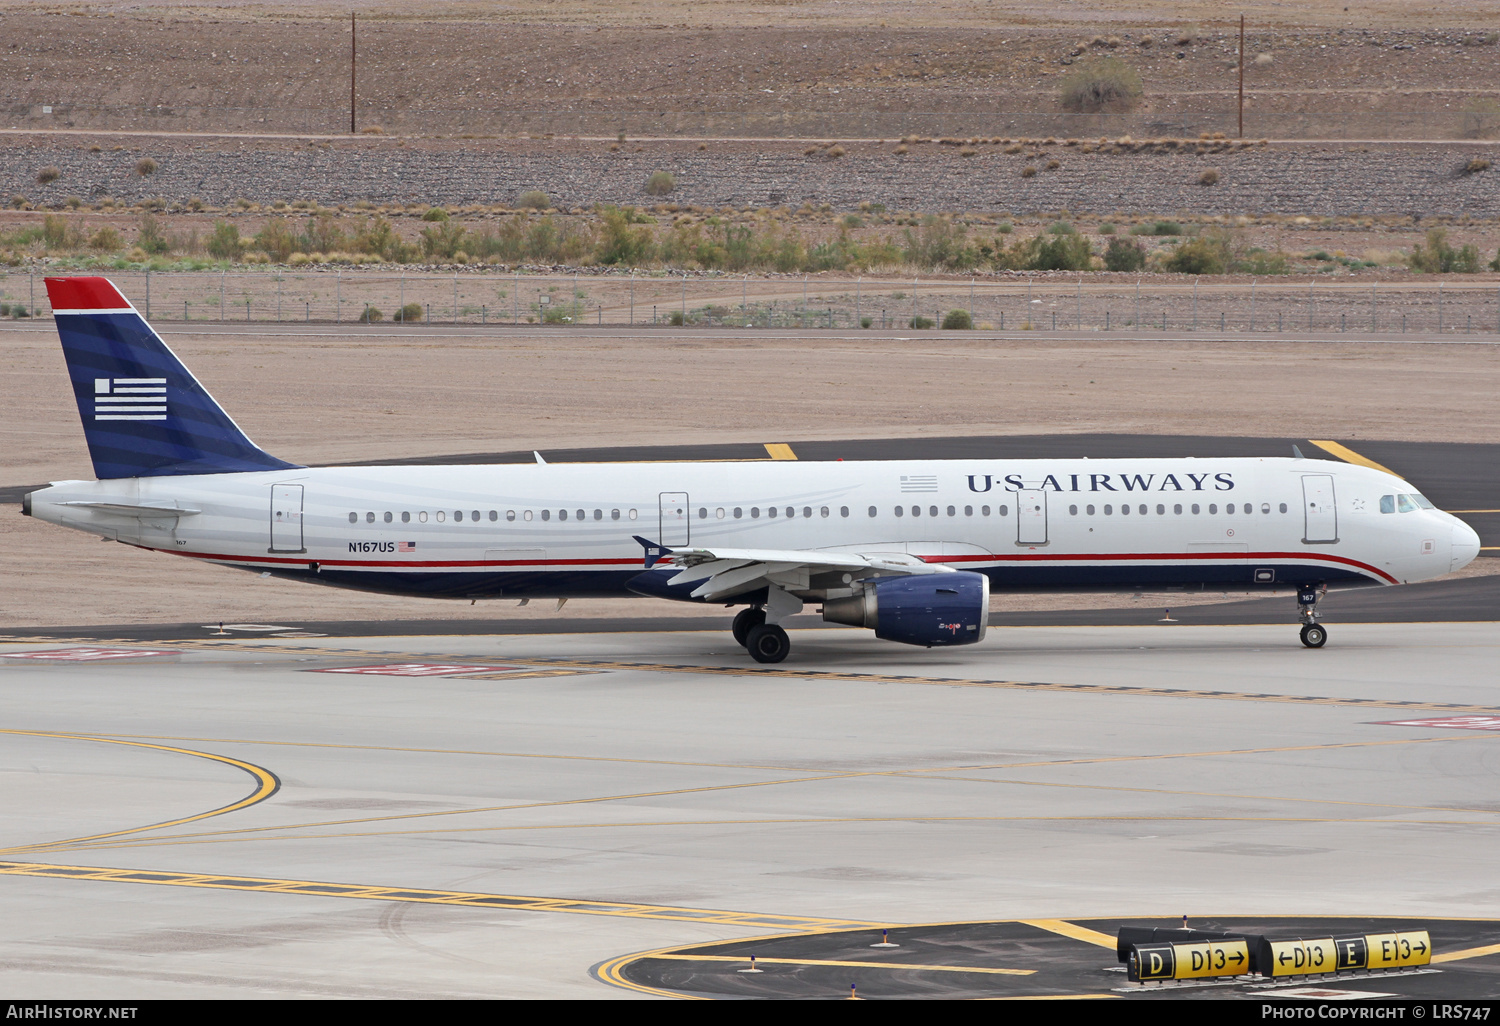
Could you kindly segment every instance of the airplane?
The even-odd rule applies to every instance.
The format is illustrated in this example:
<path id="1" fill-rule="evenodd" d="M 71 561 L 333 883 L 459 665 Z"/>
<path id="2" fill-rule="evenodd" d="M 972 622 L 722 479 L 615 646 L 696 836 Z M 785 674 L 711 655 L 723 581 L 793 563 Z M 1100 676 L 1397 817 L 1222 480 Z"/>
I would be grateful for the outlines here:
<path id="1" fill-rule="evenodd" d="M 1296 589 L 1302 644 L 1315 649 L 1327 642 L 1316 604 L 1327 589 L 1404 584 L 1440 577 L 1473 561 L 1481 546 L 1476 532 L 1391 473 L 1341 462 L 1288 458 L 1087 459 L 603 464 L 432 466 L 306 467 L 271 456 L 250 441 L 117 288 L 103 277 L 54 277 L 45 280 L 97 481 L 58 481 L 24 496 L 24 514 L 134 546 L 279 577 L 381 593 L 461 599 L 646 596 L 743 607 L 733 619 L 733 637 L 760 663 L 780 663 L 791 649 L 783 621 L 809 603 L 820 603 L 823 620 L 871 629 L 879 639 L 932 648 L 979 643 L 984 638 L 990 594 L 1001 591 Z"/>

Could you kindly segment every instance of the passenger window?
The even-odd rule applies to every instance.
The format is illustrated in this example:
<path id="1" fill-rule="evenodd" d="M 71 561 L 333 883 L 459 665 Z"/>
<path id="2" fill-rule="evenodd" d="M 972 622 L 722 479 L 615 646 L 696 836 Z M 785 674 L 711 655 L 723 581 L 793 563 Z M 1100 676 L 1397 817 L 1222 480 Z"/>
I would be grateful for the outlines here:
<path id="1" fill-rule="evenodd" d="M 1078 513 L 1078 505 L 1069 505 L 1069 514 L 1075 517 Z"/>
<path id="2" fill-rule="evenodd" d="M 524 520 L 529 522 L 533 520 L 533 511 L 528 509 L 524 511 L 523 516 Z"/>
<path id="3" fill-rule="evenodd" d="M 411 519 L 411 515 L 409 511 L 402 511 L 401 518 L 403 523 L 409 523 Z"/>
<path id="4" fill-rule="evenodd" d="M 611 509 L 611 521 L 617 521 L 620 519 L 621 513 L 619 509 Z"/>
<path id="5" fill-rule="evenodd" d="M 700 508 L 698 515 L 700 519 L 707 519 L 707 508 Z"/>
<path id="6" fill-rule="evenodd" d="M 440 523 L 445 521 L 446 517 L 446 512 L 439 510 L 434 513 L 436 521 Z"/>
<path id="7" fill-rule="evenodd" d="M 904 515 L 904 508 L 900 506 L 894 507 L 894 512 L 895 516 L 899 518 Z"/>
<path id="8" fill-rule="evenodd" d="M 1269 503 L 1262 503 L 1262 514 L 1269 514 L 1271 511 Z"/>
<path id="9" fill-rule="evenodd" d="M 1173 510 L 1175 515 L 1181 515 L 1183 512 L 1183 505 L 1179 503 L 1174 505 Z"/>
<path id="10" fill-rule="evenodd" d="M 481 518 L 481 513 L 478 509 L 471 512 L 471 517 L 474 522 L 479 522 Z"/>
<path id="11" fill-rule="evenodd" d="M 1235 504 L 1230 503 L 1225 505 L 1225 513 L 1231 515 L 1235 512 Z M 1212 506 L 1211 509 L 1212 512 Z"/>
<path id="12" fill-rule="evenodd" d="M 582 521 L 586 519 L 586 511 L 582 509 L 578 509 L 576 512 L 576 520 Z"/>
<path id="13" fill-rule="evenodd" d="M 1288 507 L 1286 503 L 1281 503 L 1279 507 L 1280 513 L 1284 514 L 1288 512 Z"/>
<path id="14" fill-rule="evenodd" d="M 428 516 L 427 511 L 420 511 L 418 514 L 418 518 L 419 522 L 423 523 L 427 522 Z"/>
<path id="15" fill-rule="evenodd" d="M 778 509 L 775 507 L 768 507 L 767 512 L 768 518 L 776 518 L 778 514 Z"/>
<path id="16" fill-rule="evenodd" d="M 1397 496 L 1398 512 L 1402 513 L 1413 512 L 1418 509 L 1417 505 L 1412 501 L 1410 496 L 1406 494 L 1400 494 Z"/>
<path id="17" fill-rule="evenodd" d="M 951 505 L 947 507 L 947 514 L 950 518 L 956 516 L 956 508 Z"/>
<path id="18" fill-rule="evenodd" d="M 632 521 L 638 519 L 638 510 L 631 508 L 628 513 L 628 519 Z"/>
<path id="19" fill-rule="evenodd" d="M 393 520 L 393 513 L 389 511 L 385 511 L 383 515 L 383 521 L 386 523 L 391 523 Z"/>
<path id="20" fill-rule="evenodd" d="M 603 511 L 600 509 L 596 509 L 594 512 L 594 521 L 602 521 L 603 517 Z"/>
<path id="21" fill-rule="evenodd" d="M 871 505 L 868 509 L 868 514 L 870 518 L 875 518 L 877 515 L 877 507 Z"/>
<path id="22" fill-rule="evenodd" d="M 1208 514 L 1217 514 L 1218 510 L 1217 508 L 1217 504 L 1209 504 L 1208 509 Z"/>
<path id="23" fill-rule="evenodd" d="M 1195 503 L 1191 505 L 1191 513 L 1194 515 L 1200 515 L 1200 508 L 1199 504 Z"/>
<path id="24" fill-rule="evenodd" d="M 358 514 L 355 512 L 350 512 L 348 515 L 349 522 L 353 524 L 358 522 Z"/>
<path id="25" fill-rule="evenodd" d="M 507 522 L 514 522 L 516 518 L 516 510 L 507 510 L 506 514 L 506 518 Z"/>
<path id="26" fill-rule="evenodd" d="M 375 514 L 372 512 L 366 512 L 366 523 L 375 523 Z"/>
<path id="27" fill-rule="evenodd" d="M 1146 515 L 1148 511 L 1148 507 L 1144 504 L 1140 504 L 1138 508 L 1139 515 Z"/>
<path id="28" fill-rule="evenodd" d="M 1107 516 L 1108 515 L 1112 515 L 1113 507 L 1109 504 L 1105 504 L 1103 507 L 1103 514 Z"/>
<path id="29" fill-rule="evenodd" d="M 966 505 L 964 508 L 964 515 L 967 517 L 973 517 L 973 506 Z"/>
<path id="30" fill-rule="evenodd" d="M 1395 512 L 1395 495 L 1384 495 L 1380 497 L 1379 507 L 1381 514 L 1391 514 Z"/>
<path id="31" fill-rule="evenodd" d="M 494 522 L 498 520 L 498 511 L 494 510 L 489 510 L 489 517 L 490 521 Z"/>
<path id="32" fill-rule="evenodd" d="M 1096 509 L 1094 505 L 1090 504 L 1085 507 L 1086 514 L 1093 517 L 1096 513 Z"/>
<path id="33" fill-rule="evenodd" d="M 1165 515 L 1165 504 L 1158 504 L 1156 508 L 1157 515 Z"/>
<path id="34" fill-rule="evenodd" d="M 759 507 L 751 507 L 750 512 L 750 517 L 753 519 L 759 519 L 760 511 Z"/>
<path id="35" fill-rule="evenodd" d="M 741 507 L 735 507 L 733 510 L 733 517 L 736 519 L 740 519 L 743 515 L 743 511 Z"/>
<path id="36" fill-rule="evenodd" d="M 1008 516 L 1008 506 L 1004 504 L 997 506 L 997 514 L 1002 517 Z"/>
<path id="37" fill-rule="evenodd" d="M 914 505 L 911 509 L 911 513 L 913 517 L 920 517 L 921 513 L 921 507 Z"/>
<path id="38" fill-rule="evenodd" d="M 1129 515 L 1130 511 L 1130 506 L 1127 504 L 1122 504 L 1120 508 L 1121 515 Z"/>
<path id="39" fill-rule="evenodd" d="M 981 515 L 987 517 L 990 515 L 990 508 L 987 504 L 980 507 L 981 511 Z"/>
<path id="40" fill-rule="evenodd" d="M 843 518 L 847 518 L 850 514 L 849 508 L 846 506 L 840 506 L 840 516 Z"/>
<path id="41" fill-rule="evenodd" d="M 830 508 L 825 506 L 820 508 L 820 516 L 825 518 L 829 517 L 830 513 Z"/>
<path id="42" fill-rule="evenodd" d="M 546 509 L 542 509 L 540 514 L 543 521 L 550 521 L 550 510 Z"/>
<path id="43" fill-rule="evenodd" d="M 929 509 L 929 516 L 933 517 L 937 517 L 939 514 L 939 508 L 936 506 L 931 506 Z"/>
<path id="44" fill-rule="evenodd" d="M 568 518 L 568 512 L 565 508 L 558 511 L 558 517 L 560 521 L 566 521 Z M 546 511 L 544 511 L 544 520 L 545 518 Z"/>
<path id="45" fill-rule="evenodd" d="M 463 511 L 459 510 L 453 513 L 455 522 L 459 522 L 463 521 L 464 517 Z"/>
<path id="46" fill-rule="evenodd" d="M 806 518 L 811 518 L 813 514 L 811 507 L 804 507 L 802 515 Z"/>
<path id="47" fill-rule="evenodd" d="M 726 510 L 723 508 L 717 508 L 715 512 L 716 519 L 724 519 L 726 515 Z"/>
<path id="48" fill-rule="evenodd" d="M 787 507 L 785 510 L 785 516 L 788 518 L 795 518 L 795 507 Z"/>

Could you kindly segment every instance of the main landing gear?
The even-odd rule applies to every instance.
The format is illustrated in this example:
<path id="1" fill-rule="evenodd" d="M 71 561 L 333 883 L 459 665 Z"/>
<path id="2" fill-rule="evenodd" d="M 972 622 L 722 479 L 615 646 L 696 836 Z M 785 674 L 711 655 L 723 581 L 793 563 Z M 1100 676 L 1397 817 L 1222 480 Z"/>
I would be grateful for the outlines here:
<path id="1" fill-rule="evenodd" d="M 1298 596 L 1299 619 L 1302 624 L 1300 635 L 1302 643 L 1309 648 L 1322 648 L 1327 641 L 1327 630 L 1317 622 L 1316 604 L 1321 595 L 1326 593 L 1326 585 L 1304 585 L 1299 587 Z"/>
<path id="2" fill-rule="evenodd" d="M 732 631 L 735 641 L 745 647 L 751 656 L 759 663 L 778 663 L 785 659 L 790 650 L 790 642 L 786 631 L 778 625 L 766 623 L 766 613 L 763 608 L 751 607 L 740 611 L 735 617 L 732 624 Z"/>

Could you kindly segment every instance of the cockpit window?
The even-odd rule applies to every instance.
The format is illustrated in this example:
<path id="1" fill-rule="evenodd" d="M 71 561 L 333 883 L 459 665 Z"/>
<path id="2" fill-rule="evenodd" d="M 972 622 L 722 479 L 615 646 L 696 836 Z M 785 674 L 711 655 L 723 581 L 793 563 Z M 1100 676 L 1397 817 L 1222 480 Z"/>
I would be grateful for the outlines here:
<path id="1" fill-rule="evenodd" d="M 1417 511 L 1418 507 L 1409 494 L 1399 494 L 1397 498 L 1398 512 L 1404 513 Z"/>
<path id="2" fill-rule="evenodd" d="M 1395 511 L 1395 495 L 1384 495 L 1380 497 L 1379 505 L 1381 514 L 1393 514 Z"/>
<path id="3" fill-rule="evenodd" d="M 1422 495 L 1419 493 L 1411 493 L 1412 500 L 1422 509 L 1435 509 L 1434 505 Z"/>

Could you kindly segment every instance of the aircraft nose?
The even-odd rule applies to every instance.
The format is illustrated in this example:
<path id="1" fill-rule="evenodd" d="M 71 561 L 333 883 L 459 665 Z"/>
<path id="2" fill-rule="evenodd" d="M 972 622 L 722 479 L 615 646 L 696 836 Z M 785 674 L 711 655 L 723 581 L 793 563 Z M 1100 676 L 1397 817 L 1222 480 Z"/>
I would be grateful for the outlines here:
<path id="1" fill-rule="evenodd" d="M 1452 527 L 1452 550 L 1450 572 L 1455 571 L 1467 565 L 1478 556 L 1480 549 L 1480 539 L 1476 532 L 1467 524 L 1459 523 Z"/>

